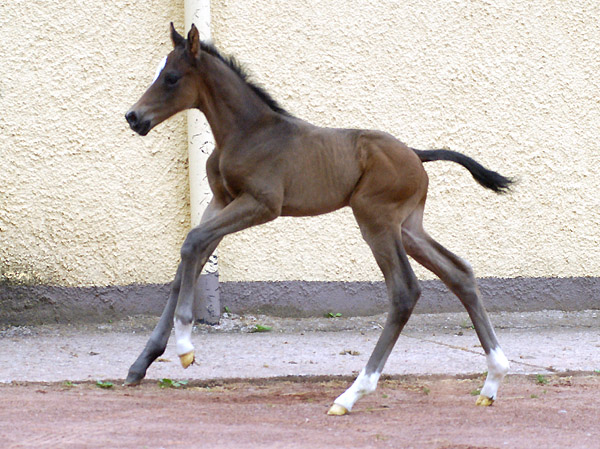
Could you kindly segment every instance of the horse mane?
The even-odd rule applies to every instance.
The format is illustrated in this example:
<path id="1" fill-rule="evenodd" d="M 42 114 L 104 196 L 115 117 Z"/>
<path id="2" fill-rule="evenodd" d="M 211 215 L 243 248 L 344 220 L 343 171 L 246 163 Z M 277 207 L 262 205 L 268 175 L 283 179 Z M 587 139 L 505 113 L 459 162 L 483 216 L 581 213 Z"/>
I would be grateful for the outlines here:
<path id="1" fill-rule="evenodd" d="M 201 41 L 201 50 L 206 52 L 222 61 L 224 63 L 245 82 L 247 86 L 255 92 L 262 101 L 274 111 L 287 116 L 291 116 L 291 114 L 282 107 L 279 104 L 264 88 L 252 81 L 250 76 L 246 70 L 234 56 L 224 55 L 211 43 Z"/>

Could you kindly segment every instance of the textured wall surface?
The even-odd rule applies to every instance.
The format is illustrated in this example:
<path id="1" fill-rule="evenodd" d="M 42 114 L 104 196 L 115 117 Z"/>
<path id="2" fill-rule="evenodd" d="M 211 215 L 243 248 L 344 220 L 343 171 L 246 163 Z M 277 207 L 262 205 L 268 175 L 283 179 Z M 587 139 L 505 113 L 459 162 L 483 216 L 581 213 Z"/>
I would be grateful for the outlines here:
<path id="1" fill-rule="evenodd" d="M 150 84 L 156 65 L 171 47 L 167 24 L 172 20 L 183 28 L 183 6 L 174 0 L 97 2 L 49 0 L 23 1 L 0 1 L 0 42 L 3 48 L 0 69 L 0 272 L 1 282 L 77 286 L 167 283 L 172 279 L 179 254 L 178 248 L 189 226 L 189 200 L 187 174 L 187 150 L 184 115 L 178 116 L 145 138 L 133 134 L 124 119 L 124 114 Z"/>
<path id="2" fill-rule="evenodd" d="M 520 180 L 512 194 L 500 197 L 479 187 L 465 170 L 455 164 L 438 162 L 426 165 L 431 182 L 425 225 L 432 235 L 447 247 L 470 261 L 479 277 L 563 277 L 600 275 L 600 178 L 596 173 L 600 162 L 599 128 L 600 118 L 600 21 L 600 4 L 596 1 L 511 0 L 499 3 L 465 1 L 302 1 L 222 0 L 213 2 L 213 36 L 221 50 L 235 54 L 265 87 L 295 115 L 324 126 L 384 129 L 415 148 L 447 147 L 468 154 L 489 167 Z M 227 281 L 276 280 L 349 281 L 382 279 L 360 235 L 349 210 L 327 216 L 300 220 L 286 219 L 224 239 L 220 256 L 221 279 Z M 419 269 L 420 278 L 432 278 L 431 274 Z"/>
<path id="3" fill-rule="evenodd" d="M 600 276 L 600 145 L 598 140 L 600 117 L 600 3 L 594 0 L 508 0 L 499 5 L 468 0 L 443 1 L 215 0 L 211 4 L 213 37 L 223 52 L 236 55 L 258 81 L 293 114 L 323 126 L 385 129 L 415 148 L 447 147 L 466 153 L 487 166 L 520 180 L 512 194 L 499 197 L 479 187 L 461 166 L 439 162 L 426 165 L 431 181 L 425 228 L 442 243 L 471 262 L 479 278 L 580 278 Z M 128 297 L 110 299 L 116 290 L 103 290 L 103 286 L 156 285 L 155 305 L 159 308 L 178 261 L 179 246 L 190 226 L 185 115 L 178 115 L 142 139 L 129 130 L 122 115 L 150 83 L 156 64 L 172 47 L 167 33 L 169 20 L 183 30 L 183 2 L 172 0 L 115 0 L 100 2 L 77 0 L 0 1 L 0 42 L 3 48 L 0 79 L 0 283 L 63 286 L 62 293 L 38 301 L 53 303 L 85 286 L 87 296 L 121 308 Z M 226 238 L 220 248 L 220 281 L 235 283 L 254 281 L 372 282 L 382 279 L 348 209 L 330 215 L 304 219 L 285 219 Z M 433 277 L 420 268 L 418 275 L 425 280 Z M 135 293 L 140 297 L 150 295 L 150 288 Z"/>

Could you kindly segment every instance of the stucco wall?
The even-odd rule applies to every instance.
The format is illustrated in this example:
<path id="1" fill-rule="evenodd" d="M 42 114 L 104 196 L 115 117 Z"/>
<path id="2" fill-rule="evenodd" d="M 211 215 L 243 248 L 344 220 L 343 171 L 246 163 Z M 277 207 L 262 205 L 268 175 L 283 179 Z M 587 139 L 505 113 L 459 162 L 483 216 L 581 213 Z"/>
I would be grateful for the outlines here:
<path id="1" fill-rule="evenodd" d="M 375 128 L 388 131 L 415 148 L 446 147 L 466 153 L 491 168 L 519 179 L 512 195 L 498 196 L 479 187 L 465 170 L 453 163 L 430 163 L 426 167 L 431 179 L 426 221 L 428 231 L 450 249 L 472 262 L 479 277 L 550 277 L 599 276 L 600 272 L 600 178 L 596 172 L 600 162 L 600 148 L 598 136 L 600 84 L 597 74 L 600 69 L 600 4 L 595 1 L 507 1 L 498 3 L 462 1 L 289 1 L 238 0 L 213 2 L 213 37 L 220 48 L 237 56 L 290 112 L 323 126 Z M 328 216 L 297 220 L 286 219 L 224 239 L 219 256 L 222 281 L 290 280 L 337 281 L 378 280 L 381 276 L 348 210 Z M 421 269 L 418 276 L 427 280 L 433 276 Z"/>
<path id="2" fill-rule="evenodd" d="M 184 115 L 177 116 L 144 139 L 129 130 L 123 115 L 150 83 L 157 63 L 171 47 L 167 24 L 172 20 L 183 28 L 183 6 L 175 0 L 97 2 L 51 0 L 21 1 L 0 1 L 0 43 L 3 49 L 0 69 L 0 282 L 5 283 L 46 284 L 66 286 L 97 286 L 160 283 L 171 282 L 179 255 L 179 246 L 189 226 L 189 201 L 187 174 L 187 150 Z"/>
<path id="3" fill-rule="evenodd" d="M 536 278 L 535 286 L 550 278 L 598 278 L 600 274 L 600 192 L 598 131 L 600 87 L 600 7 L 597 1 L 510 0 L 497 4 L 469 1 L 386 1 L 214 0 L 211 5 L 213 39 L 223 52 L 234 54 L 291 113 L 323 126 L 373 128 L 388 131 L 416 148 L 448 147 L 466 153 L 491 168 L 520 179 L 512 194 L 499 197 L 479 187 L 465 170 L 453 163 L 428 163 L 431 182 L 425 227 L 442 243 L 471 262 L 479 278 Z M 140 301 L 154 295 L 157 307 L 163 302 L 179 256 L 179 246 L 190 226 L 185 115 L 178 115 L 142 138 L 129 131 L 122 115 L 149 84 L 158 61 L 169 51 L 168 22 L 183 30 L 183 2 L 172 0 L 116 0 L 108 2 L 37 0 L 29 2 L 14 0 L 0 2 L 0 43 L 4 48 L 0 74 L 0 285 L 51 285 L 65 288 L 48 300 L 64 303 L 72 298 L 98 298 L 111 305 L 132 300 L 116 286 L 145 285 L 137 291 Z M 331 215 L 305 219 L 285 219 L 226 238 L 220 248 L 219 272 L 222 285 L 266 281 L 360 282 L 382 279 L 348 209 Z M 19 292 L 28 300 L 39 294 L 30 289 Z M 419 268 L 418 277 L 427 280 L 433 276 Z"/>

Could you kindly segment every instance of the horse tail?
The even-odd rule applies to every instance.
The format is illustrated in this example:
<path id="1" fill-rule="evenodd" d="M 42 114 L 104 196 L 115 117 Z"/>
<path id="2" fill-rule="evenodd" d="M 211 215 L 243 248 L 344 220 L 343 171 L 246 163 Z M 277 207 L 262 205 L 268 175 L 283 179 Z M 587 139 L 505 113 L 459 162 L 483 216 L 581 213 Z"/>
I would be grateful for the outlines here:
<path id="1" fill-rule="evenodd" d="M 503 176 L 498 173 L 484 167 L 473 159 L 461 153 L 445 149 L 423 150 L 412 149 L 418 156 L 422 162 L 439 161 L 449 161 L 458 163 L 467 169 L 478 183 L 484 187 L 492 190 L 497 193 L 505 193 L 509 191 L 510 187 L 514 180 Z"/>

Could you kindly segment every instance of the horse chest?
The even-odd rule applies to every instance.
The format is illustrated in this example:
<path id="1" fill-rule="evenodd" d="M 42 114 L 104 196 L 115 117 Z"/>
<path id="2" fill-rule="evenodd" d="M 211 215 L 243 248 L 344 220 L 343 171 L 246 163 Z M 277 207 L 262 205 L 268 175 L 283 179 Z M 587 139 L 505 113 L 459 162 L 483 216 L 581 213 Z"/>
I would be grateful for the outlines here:
<path id="1" fill-rule="evenodd" d="M 219 176 L 219 180 L 226 192 L 233 198 L 235 198 L 248 189 L 252 182 L 253 173 L 248 168 L 236 163 L 222 163 L 220 165 Z"/>
<path id="2" fill-rule="evenodd" d="M 222 176 L 221 181 L 221 182 L 224 188 L 229 195 L 233 198 L 237 197 L 240 193 L 240 189 L 235 179 L 233 180 L 233 184 L 227 181 L 227 178 L 223 177 Z"/>

